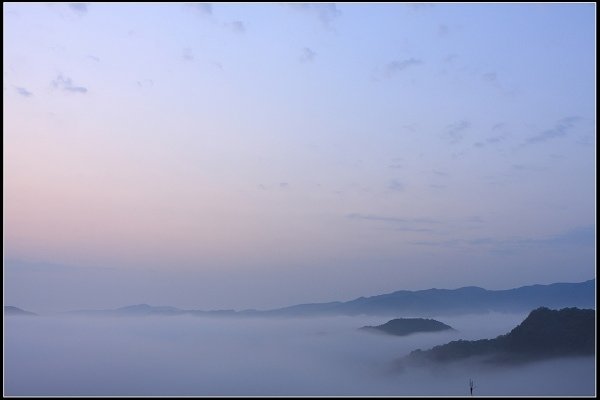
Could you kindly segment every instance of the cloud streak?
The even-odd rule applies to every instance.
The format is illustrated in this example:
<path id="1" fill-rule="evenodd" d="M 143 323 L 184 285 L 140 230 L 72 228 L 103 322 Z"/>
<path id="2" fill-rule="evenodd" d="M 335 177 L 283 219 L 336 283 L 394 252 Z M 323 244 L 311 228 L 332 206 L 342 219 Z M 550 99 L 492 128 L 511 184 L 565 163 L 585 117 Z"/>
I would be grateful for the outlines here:
<path id="1" fill-rule="evenodd" d="M 438 36 L 443 37 L 448 35 L 449 33 L 449 28 L 448 26 L 444 24 L 439 24 L 437 32 Z"/>
<path id="2" fill-rule="evenodd" d="M 68 6 L 70 9 L 79 15 L 83 15 L 87 13 L 88 11 L 88 4 L 86 3 L 69 3 Z"/>
<path id="3" fill-rule="evenodd" d="M 316 52 L 315 52 L 311 49 L 307 47 L 302 48 L 302 53 L 300 57 L 300 62 L 304 63 L 308 63 L 313 61 L 316 55 Z"/>
<path id="4" fill-rule="evenodd" d="M 449 125 L 446 128 L 445 134 L 449 139 L 449 144 L 456 144 L 462 141 L 464 136 L 464 132 L 470 127 L 470 122 L 466 120 L 462 120 Z"/>
<path id="5" fill-rule="evenodd" d="M 194 61 L 194 57 L 195 58 L 193 54 L 192 49 L 188 48 L 184 48 L 183 52 L 182 57 L 185 61 Z"/>
<path id="6" fill-rule="evenodd" d="M 497 145 L 504 141 L 509 137 L 509 133 L 506 130 L 506 123 L 496 123 L 491 130 L 494 134 L 493 136 L 489 136 L 483 141 L 474 142 L 474 146 L 480 148 L 484 147 L 487 145 Z"/>
<path id="7" fill-rule="evenodd" d="M 572 130 L 576 123 L 580 121 L 582 117 L 574 116 L 570 116 L 562 119 L 557 122 L 553 128 L 544 131 L 538 134 L 527 139 L 527 144 L 533 144 L 545 142 L 554 139 L 561 137 L 567 136 L 571 130 Z"/>
<path id="8" fill-rule="evenodd" d="M 213 11 L 212 4 L 210 3 L 186 3 L 186 6 L 190 7 L 197 11 L 201 14 L 208 15 L 212 15 Z"/>
<path id="9" fill-rule="evenodd" d="M 485 73 L 482 75 L 482 79 L 489 82 L 496 82 L 497 80 L 497 73 L 493 72 L 487 72 L 489 73 Z"/>
<path id="10" fill-rule="evenodd" d="M 403 192 L 405 189 L 405 185 L 401 182 L 397 180 L 393 180 L 387 185 L 388 189 L 394 191 L 399 192 Z"/>
<path id="11" fill-rule="evenodd" d="M 244 21 L 237 20 L 226 25 L 231 29 L 231 31 L 238 34 L 242 34 L 246 32 L 246 28 L 244 23 L 242 22 Z"/>
<path id="12" fill-rule="evenodd" d="M 352 219 L 358 220 L 377 221 L 395 223 L 409 223 L 432 224 L 441 224 L 441 221 L 435 219 L 429 218 L 409 218 L 393 217 L 370 214 L 351 213 L 347 215 L 347 218 Z"/>
<path id="13" fill-rule="evenodd" d="M 334 3 L 302 3 L 298 4 L 291 4 L 292 8 L 306 14 L 311 15 L 321 22 L 322 25 L 326 28 L 331 28 L 334 21 L 342 15 L 342 13 L 337 7 Z"/>
<path id="14" fill-rule="evenodd" d="M 88 92 L 88 90 L 86 87 L 80 86 L 73 84 L 72 79 L 59 74 L 56 79 L 51 82 L 54 88 L 73 93 L 79 93 L 84 94 Z"/>
<path id="15" fill-rule="evenodd" d="M 454 239 L 439 241 L 418 241 L 408 242 L 411 244 L 420 246 L 443 247 L 476 246 L 489 246 L 494 251 L 506 253 L 521 249 L 540 247 L 555 247 L 572 246 L 587 247 L 594 246 L 596 242 L 595 229 L 595 225 L 586 225 L 573 228 L 556 234 L 537 237 L 518 237 L 514 238 L 500 239 L 489 237 L 483 237 L 471 239 Z"/>
<path id="16" fill-rule="evenodd" d="M 595 225 L 587 225 L 573 228 L 563 232 L 556 234 L 539 238 L 523 239 L 517 243 L 526 244 L 560 246 L 570 245 L 581 246 L 592 246 L 596 244 Z"/>
<path id="17" fill-rule="evenodd" d="M 382 223 L 393 227 L 393 230 L 409 232 L 434 232 L 433 228 L 442 223 L 440 221 L 428 218 L 405 218 L 384 216 L 368 214 L 351 213 L 345 216 L 350 220 Z"/>
<path id="18" fill-rule="evenodd" d="M 30 97 L 34 94 L 25 88 L 21 87 L 15 87 L 15 89 L 19 95 L 23 96 L 24 97 Z"/>
<path id="19" fill-rule="evenodd" d="M 386 67 L 384 73 L 385 77 L 390 78 L 402 71 L 403 71 L 409 67 L 419 65 L 423 63 L 422 60 L 414 58 L 410 58 L 403 60 L 399 61 L 395 60 L 389 63 Z"/>

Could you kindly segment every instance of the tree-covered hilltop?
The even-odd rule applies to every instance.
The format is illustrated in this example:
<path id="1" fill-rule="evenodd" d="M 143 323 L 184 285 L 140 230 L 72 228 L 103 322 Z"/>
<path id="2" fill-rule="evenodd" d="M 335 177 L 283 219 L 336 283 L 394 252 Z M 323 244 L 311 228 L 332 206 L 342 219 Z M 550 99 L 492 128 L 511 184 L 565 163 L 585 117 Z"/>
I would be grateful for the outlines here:
<path id="1" fill-rule="evenodd" d="M 365 326 L 359 329 L 385 333 L 393 335 L 402 336 L 420 332 L 434 332 L 454 329 L 453 328 L 441 322 L 432 319 L 412 318 L 400 318 L 391 320 L 384 324 L 376 326 Z"/>
<path id="2" fill-rule="evenodd" d="M 424 351 L 419 349 L 409 354 L 408 359 L 412 361 L 424 361 L 445 362 L 458 360 L 476 356 L 481 356 L 493 361 L 517 362 L 564 356 L 579 356 L 595 354 L 595 310 L 590 309 L 567 308 L 560 310 L 552 310 L 542 307 L 532 311 L 524 321 L 505 335 L 501 335 L 494 339 L 485 339 L 473 341 L 458 340 Z"/>

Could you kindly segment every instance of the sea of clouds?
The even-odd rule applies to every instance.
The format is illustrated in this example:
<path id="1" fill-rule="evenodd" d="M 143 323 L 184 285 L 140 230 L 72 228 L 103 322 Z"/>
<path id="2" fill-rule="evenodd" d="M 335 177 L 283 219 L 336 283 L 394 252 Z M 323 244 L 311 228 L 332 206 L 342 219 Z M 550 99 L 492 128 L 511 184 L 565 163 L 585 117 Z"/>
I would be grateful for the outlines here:
<path id="1" fill-rule="evenodd" d="M 593 395 L 595 391 L 595 357 L 560 359 L 508 367 L 482 367 L 472 363 L 459 363 L 429 367 L 398 368 L 395 361 L 418 348 L 426 349 L 458 339 L 492 338 L 509 331 L 524 319 L 526 314 L 490 314 L 435 318 L 454 327 L 456 331 L 416 334 L 398 337 L 358 330 L 361 326 L 382 324 L 390 319 L 379 317 L 260 318 L 224 318 L 183 316 L 118 318 L 67 316 L 6 317 L 4 328 L 4 395 L 188 395 L 207 396 L 230 395 L 264 396 L 371 395 L 407 396 L 414 395 L 467 395 L 469 379 L 475 380 L 475 395 Z"/>

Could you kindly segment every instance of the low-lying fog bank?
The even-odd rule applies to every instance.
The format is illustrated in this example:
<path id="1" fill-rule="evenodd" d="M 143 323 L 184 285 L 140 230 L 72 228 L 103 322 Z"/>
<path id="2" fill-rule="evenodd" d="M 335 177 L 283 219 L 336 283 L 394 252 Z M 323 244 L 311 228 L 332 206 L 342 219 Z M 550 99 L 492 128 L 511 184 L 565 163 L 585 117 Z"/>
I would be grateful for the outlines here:
<path id="1" fill-rule="evenodd" d="M 522 321 L 526 314 L 493 314 L 435 318 L 457 330 L 415 334 L 403 337 L 379 335 L 359 330 L 361 326 L 382 324 L 389 319 L 377 317 L 340 317 L 285 319 L 251 319 L 183 317 L 110 318 L 61 317 L 5 318 L 4 386 L 6 395 L 337 395 L 467 395 L 469 379 L 475 380 L 475 395 L 593 395 L 595 391 L 595 357 L 558 359 L 507 368 L 482 368 L 472 363 L 453 364 L 449 367 L 396 369 L 394 361 L 418 348 L 425 349 L 454 340 L 492 338 L 508 332 Z"/>

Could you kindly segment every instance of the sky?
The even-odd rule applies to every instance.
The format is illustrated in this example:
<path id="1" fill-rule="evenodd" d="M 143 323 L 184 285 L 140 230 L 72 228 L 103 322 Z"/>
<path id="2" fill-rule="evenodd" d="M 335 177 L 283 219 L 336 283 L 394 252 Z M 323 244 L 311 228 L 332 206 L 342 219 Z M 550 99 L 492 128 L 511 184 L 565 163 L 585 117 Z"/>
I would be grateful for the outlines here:
<path id="1" fill-rule="evenodd" d="M 3 3 L 3 190 L 4 302 L 40 313 L 83 308 L 108 308 L 141 303 L 203 309 L 270 308 L 305 302 L 345 300 L 403 289 L 452 288 L 473 285 L 494 289 L 558 282 L 578 282 L 595 278 L 596 192 L 596 103 L 595 4 L 577 4 L 207 4 Z"/>

